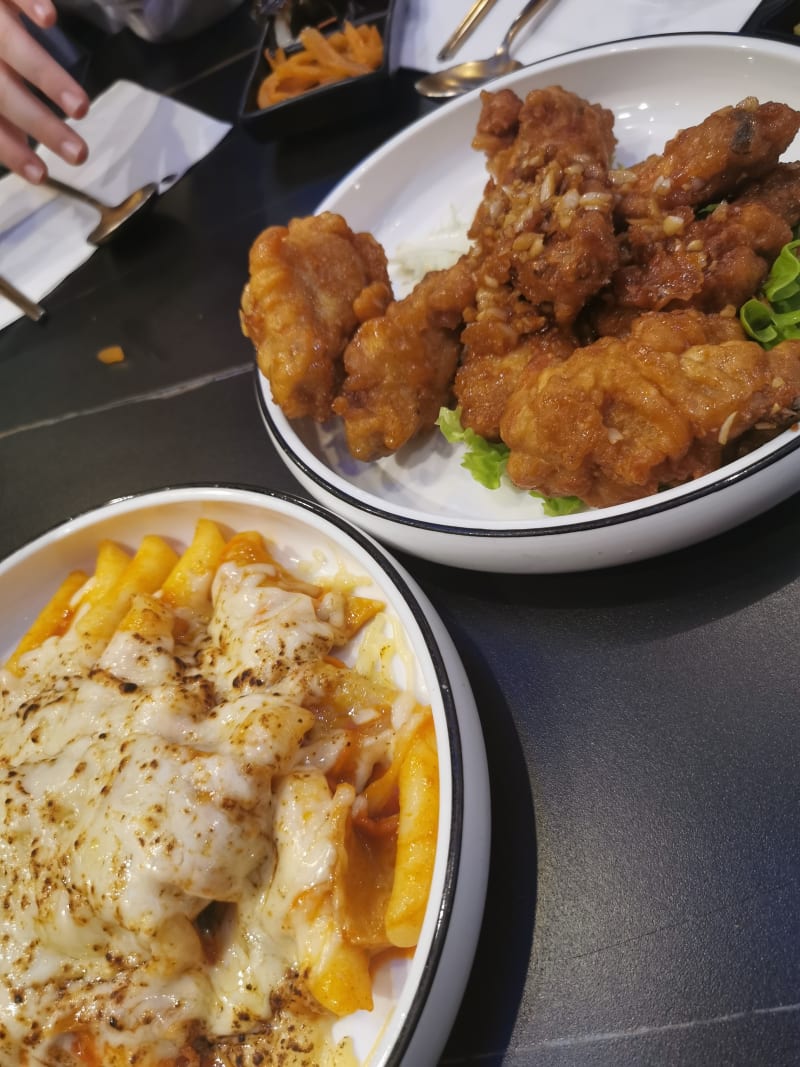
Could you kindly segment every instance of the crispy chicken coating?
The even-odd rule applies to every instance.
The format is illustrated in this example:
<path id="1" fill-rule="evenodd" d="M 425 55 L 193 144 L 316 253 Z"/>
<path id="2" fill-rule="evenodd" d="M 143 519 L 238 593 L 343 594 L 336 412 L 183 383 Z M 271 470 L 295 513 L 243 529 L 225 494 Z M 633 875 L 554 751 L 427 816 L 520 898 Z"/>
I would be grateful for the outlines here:
<path id="1" fill-rule="evenodd" d="M 373 318 L 360 327 L 343 355 L 346 374 L 340 394 L 333 403 L 333 411 L 343 418 L 348 448 L 354 457 L 361 460 L 372 460 L 394 452 L 420 431 L 433 426 L 441 407 L 449 402 L 460 348 L 459 339 L 463 309 L 473 299 L 475 286 L 473 260 L 466 254 L 451 268 L 428 273 L 406 298 L 389 304 L 384 315 Z"/>
<path id="2" fill-rule="evenodd" d="M 609 289 L 598 301 L 591 315 L 598 335 L 621 334 L 625 325 L 644 310 L 673 310 L 689 306 L 711 312 L 739 306 L 758 290 L 778 252 L 792 237 L 791 227 L 766 203 L 753 199 L 747 202 L 722 203 L 708 216 L 691 221 L 672 237 L 636 248 L 637 261 L 629 263 L 615 272 Z"/>
<path id="3" fill-rule="evenodd" d="M 714 112 L 698 125 L 682 130 L 668 142 L 661 154 L 653 155 L 629 169 L 631 180 L 620 185 L 619 217 L 627 221 L 650 218 L 659 218 L 679 207 L 699 207 L 734 195 L 745 183 L 765 174 L 773 168 L 800 128 L 800 113 L 784 103 L 766 102 L 762 104 L 750 96 L 734 106 L 725 107 Z"/>
<path id="4" fill-rule="evenodd" d="M 481 110 L 472 144 L 474 150 L 485 152 L 487 169 L 497 184 L 502 185 L 511 174 L 516 159 L 515 144 L 519 127 L 519 122 L 522 100 L 510 88 L 495 92 L 485 91 L 481 92 Z"/>
<path id="5" fill-rule="evenodd" d="M 747 184 L 736 198 L 736 204 L 741 205 L 753 203 L 764 204 L 790 226 L 795 226 L 800 219 L 800 162 L 787 162 L 778 164 L 764 176 Z"/>
<path id="6" fill-rule="evenodd" d="M 486 151 L 490 180 L 469 231 L 480 259 L 475 303 L 465 310 L 464 349 L 455 387 L 464 425 L 491 439 L 499 436 L 499 416 L 519 373 L 526 364 L 528 347 L 536 351 L 539 367 L 547 364 L 541 357 L 562 358 L 572 324 L 588 299 L 608 282 L 619 258 L 613 222 L 613 193 L 607 173 L 615 145 L 612 113 L 556 86 L 530 92 L 522 103 L 508 90 L 482 93 L 483 106 L 474 143 Z"/>
<path id="7" fill-rule="evenodd" d="M 276 226 L 266 229 L 252 245 L 249 264 L 250 277 L 241 297 L 241 328 L 256 348 L 259 367 L 270 382 L 273 398 L 289 419 L 309 416 L 321 422 L 328 418 L 344 374 L 341 356 L 357 327 L 369 318 L 382 314 L 392 297 L 385 252 L 370 234 L 353 232 L 342 217 L 331 212 L 290 221 L 288 227 Z"/>
<path id="8" fill-rule="evenodd" d="M 739 306 L 758 290 L 782 246 L 792 238 L 792 228 L 800 219 L 800 163 L 775 164 L 765 175 L 740 185 L 736 196 L 710 206 L 710 212 L 696 217 L 692 205 L 673 206 L 668 213 L 632 221 L 619 238 L 623 262 L 613 275 L 610 286 L 589 310 L 596 335 L 623 335 L 632 319 L 645 310 L 670 310 L 691 306 L 707 311 L 718 311 L 730 306 Z M 707 172 L 708 185 L 715 179 Z"/>
<path id="9" fill-rule="evenodd" d="M 500 290 L 495 305 L 522 296 L 543 321 L 569 326 L 588 297 L 605 283 L 618 259 L 610 211 L 614 201 L 607 173 L 615 145 L 612 113 L 556 86 L 530 92 L 522 103 L 510 128 L 494 135 L 502 143 L 514 134 L 508 145 L 490 152 L 488 167 L 492 175 L 468 233 L 483 261 L 478 290 Z M 508 105 L 506 89 L 497 101 L 491 93 L 483 92 L 483 115 L 478 128 L 499 110 L 511 122 L 515 110 Z"/>
<path id="10" fill-rule="evenodd" d="M 736 318 L 687 311 L 646 314 L 634 322 L 627 338 L 606 337 L 573 353 L 569 359 L 536 375 L 530 388 L 524 376 L 508 404 L 501 424 L 503 438 L 510 450 L 507 472 L 517 485 L 557 496 L 575 495 L 588 504 L 602 507 L 636 499 L 710 472 L 722 463 L 726 445 L 766 418 L 776 430 L 798 418 L 792 406 L 800 395 L 800 342 L 784 342 L 768 352 L 745 338 Z"/>
<path id="11" fill-rule="evenodd" d="M 497 92 L 485 91 L 481 93 L 482 106 L 473 147 L 485 152 L 490 178 L 470 229 L 470 236 L 482 252 L 490 249 L 501 232 L 510 237 L 531 227 L 524 202 L 524 184 L 542 180 L 541 168 L 552 161 L 563 167 L 577 166 L 582 176 L 604 180 L 616 145 L 611 111 L 556 86 L 530 92 L 523 101 L 508 89 Z M 542 193 L 547 200 L 557 191 L 553 184 L 556 172 L 553 168 Z M 514 183 L 522 183 L 515 189 L 508 189 Z"/>
<path id="12" fill-rule="evenodd" d="M 462 424 L 468 426 L 485 439 L 494 440 L 499 439 L 501 418 L 507 403 L 524 370 L 529 380 L 544 368 L 567 358 L 578 345 L 571 331 L 553 327 L 521 334 L 518 347 L 507 352 L 487 350 L 480 352 L 472 349 L 456 373 L 454 391 L 461 409 Z"/>

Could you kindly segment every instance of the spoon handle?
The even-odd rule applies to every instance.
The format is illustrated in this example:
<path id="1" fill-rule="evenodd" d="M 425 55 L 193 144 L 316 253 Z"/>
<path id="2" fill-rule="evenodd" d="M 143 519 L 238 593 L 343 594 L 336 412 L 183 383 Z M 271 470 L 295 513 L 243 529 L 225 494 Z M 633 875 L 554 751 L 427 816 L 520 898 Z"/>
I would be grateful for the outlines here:
<path id="1" fill-rule="evenodd" d="M 546 4 L 549 0 L 528 0 L 528 1 L 510 25 L 498 49 L 497 55 L 507 54 L 509 51 L 513 42 L 537 11 Z"/>
<path id="2" fill-rule="evenodd" d="M 496 0 L 476 0 L 473 4 L 456 29 L 437 54 L 436 59 L 441 62 L 450 58 L 467 38 L 496 3 Z"/>
<path id="3" fill-rule="evenodd" d="M 13 303 L 29 318 L 34 321 L 39 321 L 45 314 L 44 308 L 32 301 L 8 281 L 4 278 L 0 276 L 0 294 Z"/>
<path id="4" fill-rule="evenodd" d="M 48 186 L 53 189 L 64 194 L 91 206 L 98 210 L 101 210 L 101 206 L 97 200 L 91 195 L 48 175 L 41 184 Z"/>

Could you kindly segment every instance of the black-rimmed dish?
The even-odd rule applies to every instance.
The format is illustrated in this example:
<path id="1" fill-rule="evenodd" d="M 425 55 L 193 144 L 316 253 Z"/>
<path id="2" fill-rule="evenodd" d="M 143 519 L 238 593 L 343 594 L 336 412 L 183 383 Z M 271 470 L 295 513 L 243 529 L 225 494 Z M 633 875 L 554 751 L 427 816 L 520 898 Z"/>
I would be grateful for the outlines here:
<path id="1" fill-rule="evenodd" d="M 578 571 L 615 565 L 658 555 L 703 540 L 756 516 L 794 493 L 800 483 L 800 433 L 793 427 L 752 452 L 695 481 L 631 503 L 556 517 L 545 516 L 541 502 L 509 484 L 487 491 L 459 465 L 464 446 L 448 444 L 435 429 L 388 458 L 366 465 L 349 456 L 340 424 L 288 420 L 272 401 L 268 381 L 257 373 L 256 392 L 264 423 L 286 465 L 316 499 L 393 547 L 440 563 L 486 571 L 533 573 Z M 800 110 L 800 50 L 783 42 L 731 34 L 678 34 L 629 40 L 585 49 L 536 64 L 492 83 L 494 88 L 509 87 L 522 96 L 532 88 L 559 84 L 614 111 L 620 164 L 629 164 L 657 151 L 680 128 L 699 122 L 714 110 L 749 96 L 785 102 Z M 317 208 L 342 214 L 354 230 L 371 231 L 386 249 L 396 293 L 405 290 L 403 268 L 411 254 L 458 254 L 486 179 L 483 158 L 470 145 L 481 105 L 478 91 L 443 106 L 383 146 L 345 179 Z M 796 140 L 784 158 L 800 159 L 800 146 Z"/>
<path id="2" fill-rule="evenodd" d="M 351 0 L 347 6 L 347 16 L 354 26 L 375 25 L 383 40 L 383 59 L 381 65 L 373 72 L 310 89 L 284 101 L 265 107 L 258 106 L 259 89 L 270 71 L 266 50 L 275 51 L 274 17 L 266 20 L 262 39 L 243 96 L 239 111 L 239 120 L 247 131 L 259 140 L 271 140 L 300 135 L 350 122 L 381 108 L 388 99 L 391 91 L 391 76 L 398 66 L 399 43 L 398 22 L 402 16 L 403 0 Z M 342 19 L 320 31 L 327 35 L 340 29 Z M 284 48 L 289 56 L 300 49 L 299 43 Z"/>
<path id="3" fill-rule="evenodd" d="M 391 960 L 374 976 L 375 1008 L 340 1020 L 336 1025 L 336 1038 L 350 1034 L 363 1067 L 399 1067 L 400 1063 L 435 1064 L 444 1045 L 466 984 L 482 918 L 489 862 L 490 810 L 487 766 L 480 723 L 465 672 L 445 627 L 416 583 L 377 543 L 315 504 L 286 495 L 233 486 L 190 486 L 156 491 L 118 500 L 74 518 L 48 532 L 0 563 L 0 663 L 4 661 L 67 572 L 81 568 L 90 574 L 99 542 L 106 537 L 132 549 L 148 534 L 160 534 L 177 549 L 188 544 L 198 519 L 205 516 L 229 531 L 258 530 L 268 539 L 275 558 L 289 567 L 313 559 L 323 572 L 355 575 L 366 595 L 380 596 L 399 637 L 398 668 L 419 699 L 432 707 L 440 764 L 440 813 L 434 876 L 420 940 L 412 955 Z"/>

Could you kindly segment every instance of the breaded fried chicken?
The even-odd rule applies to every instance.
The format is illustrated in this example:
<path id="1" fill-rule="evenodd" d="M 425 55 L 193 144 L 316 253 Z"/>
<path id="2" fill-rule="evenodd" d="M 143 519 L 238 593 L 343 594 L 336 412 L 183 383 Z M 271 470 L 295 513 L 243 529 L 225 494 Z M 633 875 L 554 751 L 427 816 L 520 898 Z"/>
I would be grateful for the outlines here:
<path id="1" fill-rule="evenodd" d="M 800 127 L 800 113 L 785 105 L 746 100 L 736 107 L 720 109 L 698 125 L 682 131 L 666 145 L 663 156 L 652 156 L 627 172 L 636 178 L 622 183 L 617 214 L 621 262 L 606 293 L 590 308 L 590 318 L 598 335 L 623 335 L 632 319 L 643 311 L 694 307 L 711 312 L 742 303 L 758 290 L 781 247 L 791 239 L 791 228 L 800 218 L 800 174 L 796 164 L 777 164 L 777 159 Z M 710 213 L 695 217 L 695 209 L 701 207 Z"/>
<path id="2" fill-rule="evenodd" d="M 650 157 L 630 168 L 631 180 L 620 185 L 619 217 L 627 222 L 661 217 L 679 207 L 700 207 L 734 195 L 746 183 L 765 174 L 773 168 L 800 128 L 800 113 L 784 103 L 766 102 L 762 104 L 750 96 L 734 106 L 725 107 L 714 112 L 698 125 L 681 130 L 666 145 L 662 153 Z"/>
<path id="3" fill-rule="evenodd" d="M 333 403 L 333 410 L 343 418 L 348 448 L 353 456 L 361 460 L 372 460 L 395 451 L 421 430 L 433 427 L 440 408 L 449 402 L 460 347 L 458 338 L 462 322 L 462 310 L 474 298 L 475 282 L 472 259 L 468 254 L 447 270 L 431 272 L 403 299 L 390 304 L 383 316 L 373 318 L 360 327 L 343 355 L 346 374 L 340 394 Z"/>
<path id="4" fill-rule="evenodd" d="M 787 224 L 793 227 L 800 221 L 800 162 L 786 162 L 777 164 L 771 171 L 761 178 L 748 183 L 737 196 L 735 202 L 739 205 L 754 203 L 764 204 Z"/>
<path id="5" fill-rule="evenodd" d="M 606 282 L 618 258 L 611 219 L 612 193 L 607 174 L 616 142 L 613 132 L 613 114 L 557 86 L 530 92 L 520 107 L 512 127 L 504 133 L 513 140 L 488 158 L 491 177 L 468 234 L 483 262 L 478 289 L 501 290 L 495 307 L 507 297 L 512 303 L 521 295 L 546 324 L 570 325 L 588 296 Z M 491 93 L 483 92 L 483 110 L 491 114 L 499 106 Z M 504 90 L 502 112 L 510 121 L 514 111 L 506 103 Z"/>
<path id="6" fill-rule="evenodd" d="M 736 318 L 689 312 L 647 313 L 633 323 L 628 338 L 606 337 L 573 353 L 565 362 L 539 373 L 529 385 L 524 374 L 507 407 L 501 423 L 503 439 L 511 450 L 507 470 L 515 484 L 553 495 L 575 495 L 588 504 L 601 507 L 636 499 L 713 471 L 722 463 L 725 446 L 767 416 L 776 429 L 798 419 L 792 406 L 800 395 L 800 342 L 786 341 L 769 351 L 746 339 Z"/>
<path id="7" fill-rule="evenodd" d="M 456 373 L 454 392 L 462 411 L 462 423 L 486 439 L 495 440 L 499 438 L 501 416 L 524 370 L 530 379 L 542 369 L 569 357 L 578 343 L 570 331 L 552 327 L 533 332 L 522 332 L 517 347 L 507 352 L 479 351 L 472 349 Z"/>
<path id="8" fill-rule="evenodd" d="M 266 229 L 252 245 L 249 264 L 250 276 L 242 295 L 240 316 L 243 333 L 255 344 L 260 370 L 270 381 L 273 398 L 289 419 L 309 416 L 321 422 L 328 418 L 344 374 L 341 355 L 359 324 L 384 311 L 392 297 L 385 252 L 370 234 L 353 232 L 342 217 L 331 212 L 290 221 L 288 227 L 276 226 Z"/>
<path id="9" fill-rule="evenodd" d="M 495 92 L 485 91 L 481 92 L 481 109 L 472 146 L 475 150 L 485 153 L 487 169 L 496 184 L 501 185 L 511 176 L 516 156 L 513 151 L 519 127 L 519 116 L 523 101 L 510 88 Z"/>
<path id="10" fill-rule="evenodd" d="M 598 335 L 620 335 L 629 321 L 646 310 L 673 310 L 689 307 L 711 312 L 739 306 L 758 290 L 782 246 L 792 238 L 792 228 L 766 203 L 754 198 L 746 202 L 722 203 L 708 216 L 693 220 L 672 236 L 636 249 L 636 260 L 616 270 L 609 288 L 592 310 L 592 319 Z"/>
<path id="11" fill-rule="evenodd" d="M 545 351 L 560 359 L 572 324 L 588 298 L 606 284 L 619 261 L 613 222 L 613 193 L 607 174 L 615 144 L 612 113 L 556 86 L 530 92 L 520 107 L 510 90 L 482 94 L 483 104 L 475 144 L 487 150 L 490 179 L 469 232 L 480 258 L 475 303 L 465 311 L 464 350 L 455 389 L 465 425 L 492 439 L 499 435 L 499 414 L 519 372 L 525 364 L 524 353 L 529 343 L 541 354 Z"/>

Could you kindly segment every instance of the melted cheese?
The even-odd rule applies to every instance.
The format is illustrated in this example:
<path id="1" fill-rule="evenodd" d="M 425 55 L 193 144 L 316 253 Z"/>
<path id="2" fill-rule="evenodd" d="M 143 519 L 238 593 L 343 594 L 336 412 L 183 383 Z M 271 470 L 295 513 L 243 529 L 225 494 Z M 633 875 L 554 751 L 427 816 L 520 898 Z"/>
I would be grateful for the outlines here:
<path id="1" fill-rule="evenodd" d="M 89 1035 L 102 1063 L 168 1064 L 201 1035 L 215 1051 L 210 1063 L 224 1064 L 260 1037 L 236 1038 L 268 1024 L 277 990 L 294 997 L 298 946 L 310 937 L 304 900 L 332 878 L 336 853 L 330 805 L 343 802 L 341 789 L 332 797 L 324 775 L 346 742 L 337 730 L 310 735 L 315 716 L 303 706 L 304 667 L 331 652 L 343 614 L 342 596 L 332 592 L 320 601 L 264 583 L 264 567 L 225 563 L 213 582 L 213 615 L 207 627 L 192 626 L 178 648 L 171 638 L 148 639 L 119 630 L 98 658 L 69 633 L 25 655 L 22 678 L 0 672 L 0 885 L 0 1066 L 84 1064 L 83 1035 Z M 345 1062 L 306 1016 L 300 1025 L 314 1063 Z M 384 729 L 364 749 L 371 766 L 387 758 L 392 739 Z M 284 1019 L 276 1020 L 274 1041 L 296 1046 L 296 1033 Z M 376 714 L 368 708 L 358 714 L 368 727 Z"/>

